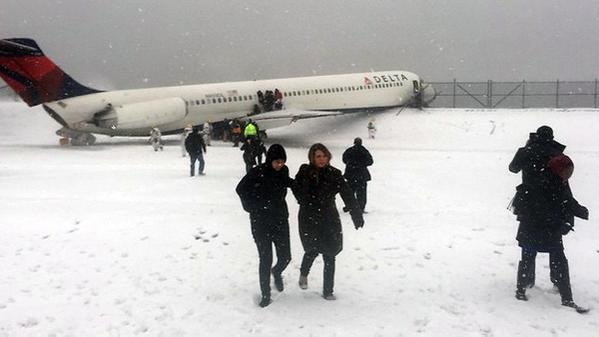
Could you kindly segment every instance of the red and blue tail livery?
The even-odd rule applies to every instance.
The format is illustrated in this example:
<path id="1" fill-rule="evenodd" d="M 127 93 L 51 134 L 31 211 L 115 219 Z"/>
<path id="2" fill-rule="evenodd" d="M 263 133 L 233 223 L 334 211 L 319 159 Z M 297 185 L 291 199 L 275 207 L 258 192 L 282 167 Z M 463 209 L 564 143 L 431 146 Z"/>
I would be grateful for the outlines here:
<path id="1" fill-rule="evenodd" d="M 79 83 L 65 73 L 45 55 L 34 40 L 23 38 L 0 39 L 0 77 L 30 106 L 98 92 Z"/>

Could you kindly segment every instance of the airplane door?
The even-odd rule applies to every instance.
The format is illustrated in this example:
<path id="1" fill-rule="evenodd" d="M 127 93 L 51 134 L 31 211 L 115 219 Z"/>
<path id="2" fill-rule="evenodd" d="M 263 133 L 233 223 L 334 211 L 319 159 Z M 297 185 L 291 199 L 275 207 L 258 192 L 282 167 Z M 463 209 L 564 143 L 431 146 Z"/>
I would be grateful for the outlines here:
<path id="1" fill-rule="evenodd" d="M 413 82 L 413 92 L 415 93 L 419 93 L 420 91 L 419 82 L 415 80 Z"/>

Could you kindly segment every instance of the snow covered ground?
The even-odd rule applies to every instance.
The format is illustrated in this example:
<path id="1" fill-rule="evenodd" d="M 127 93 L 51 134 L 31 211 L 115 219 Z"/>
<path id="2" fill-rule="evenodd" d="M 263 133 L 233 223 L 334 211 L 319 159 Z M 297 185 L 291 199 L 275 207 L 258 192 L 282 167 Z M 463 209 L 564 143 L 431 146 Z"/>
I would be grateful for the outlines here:
<path id="1" fill-rule="evenodd" d="M 187 158 L 182 158 L 176 137 L 171 138 L 163 152 L 155 153 L 144 139 L 100 137 L 93 147 L 59 147 L 54 131 L 60 127 L 39 108 L 30 109 L 19 103 L 0 103 L 0 336 L 392 336 L 598 336 L 599 327 L 597 309 L 584 316 L 560 305 L 559 295 L 552 293 L 546 254 L 537 258 L 537 286 L 529 291 L 530 301 L 521 303 L 514 298 L 516 266 L 520 253 L 515 241 L 516 221 L 506 208 L 521 177 L 506 170 L 515 150 L 525 142 L 529 132 L 544 124 L 551 125 L 577 166 L 570 184 L 578 200 L 590 209 L 591 221 L 577 221 L 576 232 L 565 237 L 575 300 L 584 305 L 599 308 L 599 227 L 595 220 L 599 210 L 599 200 L 593 197 L 599 182 L 599 110 L 405 110 L 397 117 L 394 110 L 376 115 L 377 140 L 367 140 L 367 114 L 306 121 L 270 132 L 268 143 L 279 142 L 288 148 L 288 165 L 293 176 L 301 163 L 306 162 L 308 145 L 321 141 L 333 151 L 333 165 L 343 169 L 339 157 L 355 136 L 362 136 L 374 157 L 365 228 L 355 231 L 347 214 L 342 214 L 345 231 L 344 251 L 338 256 L 335 292 L 339 300 L 332 302 L 321 299 L 322 261 L 318 258 L 309 279 L 309 290 L 303 291 L 297 287 L 302 250 L 297 231 L 297 205 L 290 194 L 292 261 L 285 273 L 286 290 L 280 294 L 273 289 L 274 302 L 264 310 L 256 305 L 259 294 L 257 252 L 250 233 L 249 222 L 233 189 L 245 172 L 240 150 L 218 141 L 208 148 L 206 176 L 189 178 Z"/>

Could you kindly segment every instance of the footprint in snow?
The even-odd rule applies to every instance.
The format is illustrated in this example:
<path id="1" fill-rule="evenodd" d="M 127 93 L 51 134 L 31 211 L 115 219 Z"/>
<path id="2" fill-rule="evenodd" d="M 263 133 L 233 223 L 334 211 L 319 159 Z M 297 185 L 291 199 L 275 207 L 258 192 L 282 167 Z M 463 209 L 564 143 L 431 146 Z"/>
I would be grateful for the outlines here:
<path id="1" fill-rule="evenodd" d="M 30 317 L 25 321 L 23 322 L 19 322 L 18 325 L 25 328 L 29 328 L 35 326 L 39 324 L 39 322 L 36 318 Z"/>

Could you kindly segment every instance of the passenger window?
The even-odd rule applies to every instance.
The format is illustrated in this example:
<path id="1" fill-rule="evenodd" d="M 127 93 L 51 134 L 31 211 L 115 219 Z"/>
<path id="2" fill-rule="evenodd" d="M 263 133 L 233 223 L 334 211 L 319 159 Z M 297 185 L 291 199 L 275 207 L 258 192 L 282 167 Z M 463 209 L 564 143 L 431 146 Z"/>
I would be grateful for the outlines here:
<path id="1" fill-rule="evenodd" d="M 205 101 L 203 98 L 201 101 L 202 106 L 204 103 L 205 105 Z"/>

